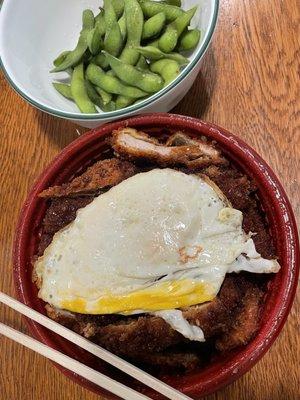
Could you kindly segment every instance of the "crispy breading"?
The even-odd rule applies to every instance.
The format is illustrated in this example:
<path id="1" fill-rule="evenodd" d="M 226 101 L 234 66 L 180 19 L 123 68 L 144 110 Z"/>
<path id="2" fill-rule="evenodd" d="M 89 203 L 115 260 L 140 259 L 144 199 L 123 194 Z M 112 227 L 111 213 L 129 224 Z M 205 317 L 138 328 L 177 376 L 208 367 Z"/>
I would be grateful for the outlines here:
<path id="1" fill-rule="evenodd" d="M 152 138 L 144 133 L 131 128 L 123 128 L 113 132 L 112 137 L 111 144 L 116 154 L 131 160 L 147 160 L 162 166 L 183 165 L 189 168 L 203 167 L 209 165 L 227 164 L 227 162 L 218 149 L 216 149 L 212 143 L 209 144 L 201 140 L 193 140 L 182 133 L 176 133 L 170 137 L 166 144 L 159 143 L 156 139 Z"/>
<path id="2" fill-rule="evenodd" d="M 247 344 L 255 335 L 258 332 L 261 311 L 261 307 L 263 300 L 264 292 L 257 287 L 253 287 L 251 290 L 247 290 L 242 300 L 242 305 L 229 330 L 216 341 L 216 348 L 223 352 L 227 352 L 239 346 Z"/>
<path id="3" fill-rule="evenodd" d="M 241 210 L 243 213 L 243 228 L 247 233 L 252 232 L 256 234 L 253 238 L 257 251 L 265 258 L 272 259 L 276 257 L 273 241 L 269 233 L 268 224 L 264 215 L 258 206 L 258 201 L 256 197 L 256 193 L 257 189 L 255 185 L 247 176 L 236 170 L 236 168 L 232 167 L 209 166 L 201 172 L 206 175 L 218 186 L 228 199 L 234 208 Z"/>
<path id="4" fill-rule="evenodd" d="M 77 210 L 84 207 L 92 201 L 93 197 L 60 197 L 52 199 L 52 200 L 50 205 L 47 210 L 42 223 L 41 232 L 41 237 L 38 246 L 37 256 L 41 256 L 46 248 L 51 242 L 54 234 L 58 231 L 63 228 L 74 220 L 76 216 Z"/>
<path id="5" fill-rule="evenodd" d="M 99 161 L 94 164 L 78 177 L 74 178 L 71 182 L 58 186 L 50 187 L 39 194 L 40 197 L 54 197 L 77 196 L 85 194 L 94 194 L 101 189 L 114 186 L 133 175 L 136 173 L 136 167 L 131 163 L 127 161 L 122 161 L 116 158 L 108 159 Z"/>
<path id="6" fill-rule="evenodd" d="M 181 352 L 175 351 L 170 350 L 170 351 L 158 353 L 139 353 L 132 361 L 136 363 L 141 363 L 146 366 L 151 366 L 155 367 L 154 372 L 170 373 L 170 369 L 175 372 L 188 372 L 193 370 L 200 366 L 202 360 L 197 353 L 193 352 Z"/>

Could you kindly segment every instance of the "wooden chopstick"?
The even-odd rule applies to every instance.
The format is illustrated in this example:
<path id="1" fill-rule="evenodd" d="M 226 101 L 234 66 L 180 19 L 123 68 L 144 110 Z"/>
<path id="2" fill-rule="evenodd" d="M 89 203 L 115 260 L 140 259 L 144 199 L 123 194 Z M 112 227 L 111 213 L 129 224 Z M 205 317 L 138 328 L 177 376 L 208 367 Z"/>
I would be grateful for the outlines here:
<path id="1" fill-rule="evenodd" d="M 63 337 L 94 355 L 105 361 L 146 385 L 170 399 L 173 400 L 190 400 L 192 399 L 156 378 L 135 366 L 106 350 L 54 321 L 42 314 L 34 310 L 20 302 L 1 292 L 0 293 L 0 302 L 17 311 Z"/>
<path id="2" fill-rule="evenodd" d="M 34 351 L 40 354 L 62 366 L 72 371 L 88 380 L 109 391 L 123 399 L 130 400 L 144 400 L 149 398 L 122 384 L 81 363 L 62 353 L 49 347 L 38 341 L 0 322 L 0 334 L 5 336 Z"/>

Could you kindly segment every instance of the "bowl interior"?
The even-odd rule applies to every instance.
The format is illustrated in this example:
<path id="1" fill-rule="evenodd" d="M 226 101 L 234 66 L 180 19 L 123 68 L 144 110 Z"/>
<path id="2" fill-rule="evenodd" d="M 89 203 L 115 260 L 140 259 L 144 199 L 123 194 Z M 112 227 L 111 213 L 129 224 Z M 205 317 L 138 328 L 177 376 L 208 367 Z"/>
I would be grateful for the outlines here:
<path id="1" fill-rule="evenodd" d="M 0 37 L 0 48 L 1 60 L 7 75 L 17 91 L 35 105 L 51 113 L 58 114 L 62 113 L 74 117 L 83 116 L 78 110 L 75 104 L 57 93 L 52 84 L 53 80 L 65 82 L 68 78 L 68 74 L 64 72 L 53 74 L 48 73 L 53 67 L 52 61 L 64 50 L 73 49 L 76 45 L 81 28 L 81 17 L 83 9 L 90 8 L 97 14 L 99 7 L 103 4 L 103 0 L 51 0 L 44 2 L 37 0 L 9 0 L 5 0 L 1 12 Z M 196 49 L 188 55 L 192 62 L 198 57 L 210 34 L 211 25 L 215 23 L 214 18 L 216 10 L 216 0 L 183 0 L 184 10 L 199 4 L 198 9 L 192 21 L 192 26 L 201 28 L 202 34 L 201 39 Z M 187 66 L 181 75 L 185 74 L 189 67 Z M 100 114 L 107 114 L 100 110 Z M 141 102 L 138 107 L 142 106 Z"/>
<path id="2" fill-rule="evenodd" d="M 37 196 L 42 190 L 54 184 L 65 182 L 94 160 L 102 156 L 106 146 L 105 139 L 113 129 L 128 125 L 146 130 L 154 134 L 159 130 L 167 128 L 183 130 L 195 135 L 205 135 L 217 141 L 224 152 L 240 169 L 253 178 L 258 187 L 259 198 L 266 211 L 281 266 L 281 271 L 272 277 L 262 319 L 262 325 L 256 337 L 246 346 L 231 353 L 227 356 L 218 358 L 210 365 L 203 369 L 180 377 L 168 376 L 162 377 L 166 382 L 190 395 L 198 396 L 210 393 L 238 378 L 252 366 L 265 353 L 277 336 L 284 323 L 293 299 L 297 284 L 298 264 L 297 260 L 299 248 L 295 221 L 289 203 L 281 186 L 271 170 L 259 156 L 243 142 L 224 130 L 191 118 L 162 114 L 137 117 L 107 125 L 97 130 L 89 132 L 72 143 L 62 151 L 38 180 L 22 210 L 16 236 L 14 251 L 14 268 L 16 288 L 19 298 L 26 304 L 44 313 L 44 303 L 37 298 L 37 290 L 31 279 L 32 266 L 31 261 L 36 251 L 39 227 L 46 209 L 46 202 Z M 103 363 L 97 361 L 87 353 L 33 322 L 28 321 L 32 333 L 40 340 L 74 357 L 127 384 L 147 393 L 151 398 L 160 399 L 161 397 Z M 85 386 L 99 393 L 104 393 L 99 388 L 75 375 L 64 370 L 64 372 Z"/>

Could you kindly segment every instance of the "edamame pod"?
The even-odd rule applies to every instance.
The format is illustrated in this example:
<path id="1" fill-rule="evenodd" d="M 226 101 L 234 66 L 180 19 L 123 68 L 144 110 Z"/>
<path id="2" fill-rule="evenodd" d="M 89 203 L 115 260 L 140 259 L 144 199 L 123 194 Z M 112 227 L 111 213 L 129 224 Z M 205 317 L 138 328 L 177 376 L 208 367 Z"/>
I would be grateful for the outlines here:
<path id="1" fill-rule="evenodd" d="M 119 26 L 121 34 L 123 41 L 125 40 L 127 35 L 127 31 L 126 20 L 125 13 L 123 13 L 123 14 L 119 20 L 118 21 Z"/>
<path id="2" fill-rule="evenodd" d="M 117 21 L 117 17 L 111 1 L 112 0 L 104 0 L 104 15 L 106 30 L 106 35 L 108 30 L 109 31 L 114 23 Z"/>
<path id="3" fill-rule="evenodd" d="M 168 4 L 174 6 L 181 7 L 181 0 L 164 0 L 166 4 Z"/>
<path id="4" fill-rule="evenodd" d="M 55 89 L 62 95 L 66 98 L 71 100 L 75 100 L 73 98 L 72 92 L 71 94 L 71 89 L 70 85 L 62 83 L 54 82 L 52 83 Z"/>
<path id="5" fill-rule="evenodd" d="M 118 56 L 121 50 L 123 42 L 123 40 L 118 22 L 116 21 L 115 21 L 110 28 L 105 36 L 104 43 L 104 47 L 106 51 L 115 56 Z"/>
<path id="6" fill-rule="evenodd" d="M 101 37 L 105 35 L 106 28 L 105 24 L 104 11 L 102 8 L 99 13 L 95 18 L 95 26 L 97 26 L 98 30 L 101 35 Z"/>
<path id="7" fill-rule="evenodd" d="M 56 56 L 58 57 L 53 61 L 53 64 L 56 68 L 57 67 L 62 64 L 62 63 L 66 58 L 71 51 L 63 51 L 63 52 L 58 55 L 60 56 Z"/>
<path id="8" fill-rule="evenodd" d="M 109 68 L 109 64 L 104 54 L 102 53 L 99 54 L 95 56 L 91 59 L 91 63 L 93 63 L 99 66 L 104 69 L 105 69 Z"/>
<path id="9" fill-rule="evenodd" d="M 158 43 L 159 47 L 162 51 L 166 53 L 170 53 L 176 46 L 179 37 L 190 22 L 196 11 L 197 7 L 194 7 L 186 12 L 182 15 L 177 18 L 167 26 L 166 30 L 160 38 Z"/>
<path id="10" fill-rule="evenodd" d="M 72 75 L 71 82 L 71 92 L 74 99 L 77 105 L 81 112 L 86 113 L 98 113 L 96 108 L 90 99 L 87 93 L 84 76 L 83 62 L 75 67 Z"/>
<path id="11" fill-rule="evenodd" d="M 148 39 L 157 35 L 161 32 L 165 24 L 166 19 L 165 14 L 161 12 L 148 19 L 144 24 L 143 28 L 142 39 Z"/>
<path id="12" fill-rule="evenodd" d="M 78 64 L 81 60 L 84 54 L 88 47 L 87 39 L 90 31 L 94 28 L 94 18 L 93 13 L 89 10 L 85 10 L 83 13 L 82 22 L 83 28 L 80 35 L 78 42 L 74 50 L 69 52 L 62 63 L 54 68 L 49 72 L 58 72 L 63 71 Z"/>
<path id="13" fill-rule="evenodd" d="M 105 52 L 105 54 L 110 65 L 110 66 L 115 73 L 121 80 L 130 85 L 135 86 L 146 92 L 151 93 L 157 92 L 163 87 L 164 83 L 162 79 L 159 75 L 149 72 L 141 70 L 131 65 L 125 63 Z"/>
<path id="14" fill-rule="evenodd" d="M 82 29 L 85 30 L 85 29 L 89 30 L 94 28 L 95 20 L 94 15 L 92 11 L 88 9 L 87 9 L 83 11 L 82 18 Z"/>
<path id="15" fill-rule="evenodd" d="M 148 96 L 143 97 L 145 98 L 140 98 L 136 100 L 133 104 L 138 104 L 142 102 L 144 100 L 151 96 L 152 95 L 148 95 Z"/>
<path id="16" fill-rule="evenodd" d="M 166 86 L 178 76 L 180 72 L 180 68 L 179 64 L 175 61 L 170 59 L 163 59 L 156 61 L 150 65 L 150 70 L 155 73 L 157 73 L 163 77 L 165 83 L 164 86 Z"/>
<path id="17" fill-rule="evenodd" d="M 127 97 L 137 98 L 146 96 L 147 93 L 135 87 L 128 86 L 124 84 L 116 77 L 105 74 L 103 70 L 99 67 L 91 63 L 87 68 L 86 75 L 90 82 L 99 87 L 103 89 L 107 92 L 114 94 L 119 94 L 123 95 Z"/>
<path id="18" fill-rule="evenodd" d="M 85 82 L 87 93 L 91 101 L 96 105 L 102 109 L 103 109 L 104 104 L 101 98 L 98 94 L 94 87 L 90 82 L 90 81 L 86 79 Z"/>
<path id="19" fill-rule="evenodd" d="M 89 31 L 87 38 L 88 47 L 92 55 L 96 55 L 97 54 L 103 49 L 104 45 L 103 41 L 102 40 L 101 33 L 99 30 L 98 26 L 96 25 L 93 29 Z"/>
<path id="20" fill-rule="evenodd" d="M 154 47 L 159 48 L 158 45 L 158 43 L 159 39 L 155 39 L 155 40 L 148 42 L 147 46 L 151 46 Z"/>
<path id="21" fill-rule="evenodd" d="M 142 70 L 147 70 L 145 71 L 149 70 L 149 66 L 147 62 L 145 57 L 142 55 L 140 55 L 139 59 L 136 65 L 136 67 Z"/>
<path id="22" fill-rule="evenodd" d="M 178 53 L 173 52 L 168 54 L 166 54 L 157 48 L 152 46 L 147 46 L 145 47 L 136 47 L 136 50 L 142 55 L 148 59 L 155 61 L 155 60 L 159 60 L 163 58 L 167 58 L 171 59 L 175 61 L 180 65 L 185 65 L 189 63 L 189 59 L 185 57 Z"/>
<path id="23" fill-rule="evenodd" d="M 109 69 L 106 73 L 106 75 L 115 77 L 116 76 L 113 70 Z M 109 63 L 108 64 L 109 66 Z"/>
<path id="24" fill-rule="evenodd" d="M 140 3 L 143 12 L 145 16 L 149 18 L 161 12 L 165 14 L 167 21 L 170 22 L 174 20 L 180 16 L 184 14 L 184 12 L 181 8 L 163 3 L 158 2 L 149 0 L 142 0 Z"/>
<path id="25" fill-rule="evenodd" d="M 122 109 L 127 107 L 135 102 L 136 100 L 135 98 L 125 97 L 127 96 L 118 95 L 116 99 L 116 109 Z"/>
<path id="26" fill-rule="evenodd" d="M 197 45 L 199 41 L 201 36 L 201 32 L 197 29 L 194 29 L 183 33 L 179 39 L 178 48 L 179 51 L 185 51 L 194 49 Z"/>
<path id="27" fill-rule="evenodd" d="M 133 48 L 140 45 L 142 35 L 144 20 L 143 12 L 139 3 L 137 0 L 124 0 L 124 9 L 126 21 L 127 33 L 127 40 L 126 45 L 121 54 L 120 59 L 124 62 L 131 65 L 135 65 L 137 63 L 139 56 L 138 52 Z"/>
<path id="28" fill-rule="evenodd" d="M 104 103 L 102 98 L 97 92 L 93 85 L 86 79 L 85 82 L 87 93 L 91 101 L 101 109 L 104 111 L 113 111 L 115 108 L 115 104 L 112 102 Z"/>
<path id="29" fill-rule="evenodd" d="M 119 25 L 117 19 L 116 13 L 112 4 L 111 0 L 104 0 L 104 14 L 106 30 L 104 41 L 104 48 L 110 53 L 116 56 L 120 53 L 122 46 L 123 41 Z"/>
<path id="30" fill-rule="evenodd" d="M 111 0 L 112 5 L 118 18 L 123 14 L 124 10 L 124 0 Z"/>
<path id="31" fill-rule="evenodd" d="M 95 89 L 97 92 L 101 97 L 104 104 L 105 105 L 109 105 L 107 104 L 112 103 L 112 97 L 113 97 L 111 93 L 109 93 L 102 89 L 96 86 L 95 85 Z"/>

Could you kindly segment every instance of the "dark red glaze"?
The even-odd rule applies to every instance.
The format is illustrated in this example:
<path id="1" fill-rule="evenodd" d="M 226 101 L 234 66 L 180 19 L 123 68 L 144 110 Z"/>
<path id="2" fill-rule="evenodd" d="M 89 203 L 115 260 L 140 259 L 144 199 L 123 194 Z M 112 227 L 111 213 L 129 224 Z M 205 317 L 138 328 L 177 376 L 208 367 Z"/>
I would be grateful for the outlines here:
<path id="1" fill-rule="evenodd" d="M 111 123 L 86 133 L 66 147 L 53 161 L 38 179 L 30 193 L 21 211 L 15 238 L 13 255 L 14 259 L 14 276 L 17 296 L 25 304 L 45 314 L 44 304 L 37 296 L 37 290 L 31 279 L 32 266 L 31 259 L 35 255 L 38 229 L 46 208 L 45 200 L 38 198 L 38 193 L 52 185 L 64 182 L 86 165 L 104 149 L 104 139 L 115 129 L 128 126 L 155 132 L 156 128 L 166 128 L 184 130 L 195 135 L 204 135 L 218 142 L 219 146 L 228 157 L 256 182 L 259 190 L 259 196 L 269 220 L 277 251 L 282 269 L 272 279 L 264 309 L 261 327 L 256 337 L 246 346 L 233 352 L 228 356 L 219 359 L 204 369 L 188 374 L 183 377 L 166 376 L 162 380 L 192 397 L 197 398 L 211 393 L 231 383 L 247 371 L 265 354 L 280 332 L 288 315 L 295 294 L 299 269 L 299 245 L 296 224 L 290 204 L 280 183 L 270 168 L 255 151 L 240 139 L 220 127 L 189 117 L 170 114 L 149 114 Z M 31 332 L 38 340 L 58 350 L 91 366 L 95 367 L 94 357 L 36 323 L 26 319 Z M 97 369 L 155 399 L 159 399 L 163 397 L 102 362 L 97 362 Z M 111 399 L 117 398 L 69 371 L 59 367 L 65 374 L 84 386 Z"/>

